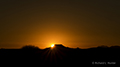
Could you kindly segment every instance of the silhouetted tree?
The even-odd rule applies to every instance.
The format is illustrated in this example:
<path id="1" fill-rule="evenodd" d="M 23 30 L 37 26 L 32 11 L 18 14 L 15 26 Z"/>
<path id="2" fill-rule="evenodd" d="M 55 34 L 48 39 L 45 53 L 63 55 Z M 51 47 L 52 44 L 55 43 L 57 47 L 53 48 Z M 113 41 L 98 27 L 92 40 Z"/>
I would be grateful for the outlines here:
<path id="1" fill-rule="evenodd" d="M 39 47 L 31 45 L 27 45 L 25 46 L 24 46 L 20 49 L 31 49 L 29 50 L 34 49 L 39 49 Z"/>

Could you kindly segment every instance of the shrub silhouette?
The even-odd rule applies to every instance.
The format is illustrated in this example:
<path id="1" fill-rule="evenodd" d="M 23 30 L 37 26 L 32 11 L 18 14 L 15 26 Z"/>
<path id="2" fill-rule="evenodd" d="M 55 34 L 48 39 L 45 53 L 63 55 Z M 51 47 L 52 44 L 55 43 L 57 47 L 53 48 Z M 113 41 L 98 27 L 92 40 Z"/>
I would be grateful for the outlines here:
<path id="1" fill-rule="evenodd" d="M 27 45 L 25 46 L 24 46 L 20 49 L 27 49 L 31 50 L 35 49 L 39 49 L 39 47 L 31 45 Z"/>

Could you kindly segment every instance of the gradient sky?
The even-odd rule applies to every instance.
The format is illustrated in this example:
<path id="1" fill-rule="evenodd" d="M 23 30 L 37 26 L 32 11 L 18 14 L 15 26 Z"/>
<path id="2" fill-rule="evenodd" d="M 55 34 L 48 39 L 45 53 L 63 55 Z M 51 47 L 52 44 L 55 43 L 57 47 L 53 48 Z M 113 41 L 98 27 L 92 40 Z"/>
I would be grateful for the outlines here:
<path id="1" fill-rule="evenodd" d="M 29 45 L 30 44 L 43 48 L 49 47 L 52 44 L 57 43 L 61 43 L 66 46 L 76 48 L 76 47 L 85 48 L 103 45 L 111 46 L 112 45 L 120 45 L 120 0 L 0 0 L 0 48 L 19 48 L 25 45 Z"/>

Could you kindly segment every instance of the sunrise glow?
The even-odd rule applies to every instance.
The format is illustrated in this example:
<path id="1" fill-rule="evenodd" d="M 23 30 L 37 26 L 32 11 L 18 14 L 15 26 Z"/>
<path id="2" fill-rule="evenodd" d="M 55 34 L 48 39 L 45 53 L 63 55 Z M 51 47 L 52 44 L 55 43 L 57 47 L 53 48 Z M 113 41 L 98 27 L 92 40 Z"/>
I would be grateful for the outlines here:
<path id="1" fill-rule="evenodd" d="M 52 44 L 51 46 L 53 49 L 54 45 L 54 44 Z"/>

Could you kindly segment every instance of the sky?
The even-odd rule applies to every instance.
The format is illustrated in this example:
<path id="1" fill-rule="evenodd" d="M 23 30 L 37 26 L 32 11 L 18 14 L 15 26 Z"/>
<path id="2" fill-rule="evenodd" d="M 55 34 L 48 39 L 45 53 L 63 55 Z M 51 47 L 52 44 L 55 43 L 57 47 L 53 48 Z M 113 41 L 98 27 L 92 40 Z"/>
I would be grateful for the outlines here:
<path id="1" fill-rule="evenodd" d="M 111 46 L 118 45 L 120 46 L 120 2 L 119 0 L 0 0 L 0 48 L 19 48 L 25 45 L 34 45 L 39 47 L 40 48 L 44 48 L 48 47 L 52 44 L 62 44 L 65 46 L 75 48 L 77 47 L 82 48 L 88 48 L 102 45 Z"/>

